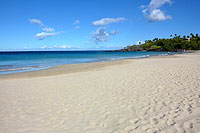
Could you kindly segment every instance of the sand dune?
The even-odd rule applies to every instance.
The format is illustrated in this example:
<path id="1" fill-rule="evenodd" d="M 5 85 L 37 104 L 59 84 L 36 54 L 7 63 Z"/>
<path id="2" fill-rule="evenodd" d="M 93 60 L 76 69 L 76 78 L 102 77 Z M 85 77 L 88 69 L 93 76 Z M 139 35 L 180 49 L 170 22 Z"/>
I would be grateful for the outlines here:
<path id="1" fill-rule="evenodd" d="M 34 72 L 24 73 L 25 77 L 21 74 L 23 78 L 13 78 L 12 75 L 6 76 L 6 78 L 0 77 L 0 133 L 143 133 L 147 132 L 150 133 L 159 132 L 178 133 L 191 132 L 196 133 L 200 132 L 200 52 L 181 55 L 177 55 L 163 58 L 133 59 L 119 62 L 115 65 L 107 65 L 104 63 L 103 67 L 93 68 L 89 68 L 86 70 L 70 73 L 44 76 L 40 75 L 31 77 Z M 67 67 L 63 67 L 66 69 L 61 71 L 67 71 Z M 54 71 L 51 69 L 44 72 Z"/>

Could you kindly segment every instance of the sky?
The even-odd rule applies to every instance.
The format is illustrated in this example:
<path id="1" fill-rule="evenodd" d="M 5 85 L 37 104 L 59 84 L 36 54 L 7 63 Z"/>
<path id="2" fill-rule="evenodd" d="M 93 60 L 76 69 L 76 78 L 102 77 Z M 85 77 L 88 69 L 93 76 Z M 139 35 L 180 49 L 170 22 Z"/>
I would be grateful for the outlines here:
<path id="1" fill-rule="evenodd" d="M 191 32 L 195 34 L 200 32 L 200 0 L 0 0 L 0 51 L 11 50 L 95 50 L 118 49 L 122 48 L 128 45 L 138 44 L 138 42 L 143 42 L 155 38 L 166 38 L 173 34 L 184 35 L 189 35 Z"/>

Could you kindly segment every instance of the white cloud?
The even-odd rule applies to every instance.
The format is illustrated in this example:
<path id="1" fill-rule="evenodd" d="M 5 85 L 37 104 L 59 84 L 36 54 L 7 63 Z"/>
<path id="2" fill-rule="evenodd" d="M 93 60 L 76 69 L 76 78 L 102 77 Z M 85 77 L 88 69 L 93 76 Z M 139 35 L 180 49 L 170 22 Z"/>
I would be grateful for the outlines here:
<path id="1" fill-rule="evenodd" d="M 85 42 L 85 44 L 90 44 L 92 42 L 96 42 L 97 43 L 102 42 L 106 42 L 111 40 L 112 39 L 108 36 L 112 35 L 113 36 L 120 33 L 120 31 L 112 30 L 108 33 L 109 32 L 107 32 L 105 27 L 101 27 L 97 29 L 96 32 L 92 33 L 92 41 L 90 42 Z"/>
<path id="2" fill-rule="evenodd" d="M 41 23 L 43 22 L 37 19 L 29 19 L 30 22 L 33 23 L 37 24 L 44 27 L 42 29 L 43 32 L 38 33 L 34 36 L 40 40 L 43 40 L 44 38 L 54 36 L 58 34 L 62 33 L 62 31 L 58 32 L 57 31 L 56 33 L 54 28 L 46 27 L 45 25 L 45 28 L 43 23 Z"/>
<path id="3" fill-rule="evenodd" d="M 121 17 L 117 18 L 103 18 L 100 20 L 95 21 L 91 24 L 93 25 L 96 26 L 103 26 L 113 23 L 117 23 L 123 21 L 127 20 L 125 19 L 127 18 L 121 18 L 123 17 L 119 18 Z"/>
<path id="4" fill-rule="evenodd" d="M 65 45 L 62 45 L 58 46 L 53 47 L 55 48 L 63 49 L 70 48 L 71 48 L 71 46 Z"/>
<path id="5" fill-rule="evenodd" d="M 46 46 L 42 46 L 41 49 L 48 49 L 48 47 Z"/>
<path id="6" fill-rule="evenodd" d="M 162 21 L 170 19 L 171 21 L 172 17 L 173 16 L 167 15 L 160 9 L 158 8 L 160 8 L 165 4 L 167 3 L 170 4 L 172 3 L 171 0 L 151 0 L 151 1 L 148 6 L 143 6 L 142 4 L 141 8 L 143 8 L 142 13 L 143 11 L 143 14 L 150 22 L 155 21 Z"/>
<path id="7" fill-rule="evenodd" d="M 74 24 L 80 24 L 80 20 L 76 20 L 75 19 Z"/>
<path id="8" fill-rule="evenodd" d="M 65 45 L 57 45 L 55 46 L 42 46 L 41 49 L 64 49 L 73 48 L 71 46 Z"/>
<path id="9" fill-rule="evenodd" d="M 41 29 L 46 32 L 54 32 L 55 31 L 54 28 L 50 28 L 46 27 L 46 28 Z"/>
<path id="10" fill-rule="evenodd" d="M 44 32 L 42 32 L 37 34 L 34 36 L 40 40 L 43 40 L 44 38 L 54 36 L 60 33 L 51 32 L 53 33 Z"/>
<path id="11" fill-rule="evenodd" d="M 164 12 L 159 9 L 156 9 L 152 11 L 148 16 L 148 20 L 151 21 L 163 21 L 169 19 L 171 20 L 172 18 L 170 15 L 166 15 L 163 13 Z"/>
<path id="12" fill-rule="evenodd" d="M 138 8 L 144 9 L 146 6 L 142 5 Z"/>
<path id="13" fill-rule="evenodd" d="M 44 24 L 42 23 L 43 22 L 37 19 L 29 19 L 30 23 L 34 23 L 40 25 L 40 26 L 44 26 Z"/>
<path id="14" fill-rule="evenodd" d="M 96 42 L 105 42 L 111 40 L 109 39 L 109 35 L 106 31 L 105 28 L 98 28 L 94 34 L 93 32 L 93 41 Z"/>
<path id="15" fill-rule="evenodd" d="M 77 26 L 74 27 L 74 29 L 79 29 L 80 27 L 79 23 L 80 25 L 80 20 L 75 20 L 73 24 Z"/>
<path id="16" fill-rule="evenodd" d="M 38 49 L 84 49 L 83 47 L 77 46 L 63 45 L 57 45 L 53 46 L 43 46 Z M 37 49 L 39 48 L 35 48 Z"/>
<path id="17" fill-rule="evenodd" d="M 80 27 L 81 26 L 77 26 L 73 29 L 79 29 Z"/>
<path id="18" fill-rule="evenodd" d="M 109 34 L 111 35 L 115 35 L 120 33 L 120 31 L 112 30 L 111 31 Z"/>
<path id="19" fill-rule="evenodd" d="M 160 8 L 162 6 L 167 3 L 171 4 L 171 0 L 151 0 L 150 4 L 149 5 L 150 11 L 152 8 L 152 10 Z"/>

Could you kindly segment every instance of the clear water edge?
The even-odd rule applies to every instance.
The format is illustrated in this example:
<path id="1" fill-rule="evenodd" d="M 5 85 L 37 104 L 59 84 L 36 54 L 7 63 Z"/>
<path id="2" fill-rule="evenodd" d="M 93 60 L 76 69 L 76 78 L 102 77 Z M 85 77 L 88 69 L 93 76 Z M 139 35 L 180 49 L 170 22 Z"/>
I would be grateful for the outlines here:
<path id="1" fill-rule="evenodd" d="M 117 60 L 126 59 L 132 59 L 147 58 L 151 56 L 166 56 L 168 52 L 148 52 L 144 51 L 136 52 L 114 52 L 94 51 L 32 51 L 28 52 L 0 52 L 0 74 L 7 74 L 23 72 L 40 70 L 49 68 L 57 65 L 70 64 L 90 63 L 91 62 L 101 62 Z M 173 54 L 178 54 L 177 52 L 175 53 L 170 53 Z"/>

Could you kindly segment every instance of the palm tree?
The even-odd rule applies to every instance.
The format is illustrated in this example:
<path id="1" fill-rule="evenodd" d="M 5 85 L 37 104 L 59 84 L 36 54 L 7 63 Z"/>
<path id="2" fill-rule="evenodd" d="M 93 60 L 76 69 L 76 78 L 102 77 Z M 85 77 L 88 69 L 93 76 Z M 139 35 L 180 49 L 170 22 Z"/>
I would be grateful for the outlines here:
<path id="1" fill-rule="evenodd" d="M 159 40 L 158 38 L 154 38 L 153 41 L 155 42 Z"/>
<path id="2" fill-rule="evenodd" d="M 195 37 L 193 33 L 189 34 L 192 36 L 193 39 Z"/>

